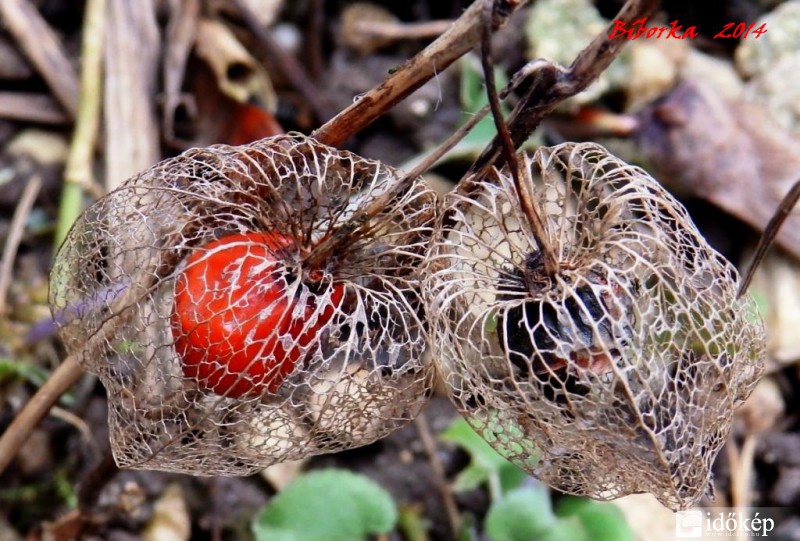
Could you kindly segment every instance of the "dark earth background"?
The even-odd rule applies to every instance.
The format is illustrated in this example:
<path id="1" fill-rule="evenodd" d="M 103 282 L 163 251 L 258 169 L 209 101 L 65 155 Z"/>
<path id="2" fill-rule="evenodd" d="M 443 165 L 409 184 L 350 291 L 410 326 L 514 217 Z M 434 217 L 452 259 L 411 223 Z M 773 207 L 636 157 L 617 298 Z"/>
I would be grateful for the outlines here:
<path id="1" fill-rule="evenodd" d="M 713 39 L 727 22 L 754 22 L 782 8 L 781 2 L 752 0 L 664 1 L 657 21 L 696 25 L 699 37 L 679 43 L 646 43 L 658 53 L 645 74 L 633 68 L 587 100 L 563 107 L 531 138 L 537 144 L 574 140 L 597 140 L 631 162 L 644 165 L 683 200 L 703 233 L 716 248 L 742 269 L 770 214 L 794 177 L 800 177 L 800 110 L 792 105 L 800 80 L 764 83 L 774 66 L 746 74 L 738 49 L 745 44 L 755 49 L 780 33 L 780 20 L 800 36 L 800 10 L 768 20 L 768 33 L 759 39 Z M 109 462 L 105 394 L 95 378 L 87 376 L 60 402 L 57 410 L 36 427 L 16 461 L 0 478 L 0 541 L 43 538 L 47 523 L 68 515 L 78 500 L 91 502 L 87 539 L 137 540 L 153 516 L 153 505 L 169 485 L 179 483 L 187 503 L 193 539 L 248 539 L 251 517 L 276 491 L 273 475 L 292 477 L 293 471 L 247 478 L 198 478 L 143 471 L 116 472 Z M 0 239 L 5 244 L 11 231 L 11 219 L 27 183 L 36 175 L 44 183 L 29 215 L 15 259 L 4 312 L 0 312 L 0 430 L 4 429 L 65 354 L 48 321 L 47 285 L 62 187 L 64 162 L 73 127 L 68 117 L 43 120 L 0 109 Z M 800 539 L 800 345 L 800 276 L 797 265 L 800 232 L 790 220 L 779 247 L 769 255 L 753 287 L 769 331 L 768 375 L 739 414 L 732 439 L 719 457 L 714 471 L 718 506 L 731 502 L 731 472 L 744 470 L 752 476 L 746 494 L 752 506 L 785 508 L 775 539 Z M 280 43 L 291 45 L 330 115 L 341 110 L 427 44 L 431 39 L 391 39 L 378 43 L 365 42 L 342 22 L 354 2 L 296 0 L 277 4 L 272 30 Z M 462 97 L 463 65 L 457 63 L 346 144 L 361 155 L 401 166 L 443 141 L 473 108 Z M 309 459 L 302 468 L 340 467 L 363 473 L 391 492 L 400 505 L 416 505 L 429 525 L 429 540 L 452 539 L 436 476 L 415 424 L 365 448 Z M 161 134 L 160 157 L 174 156 L 187 146 L 224 142 L 239 143 L 269 134 L 273 122 L 264 111 L 252 121 L 252 112 L 214 88 L 214 75 L 194 52 L 187 65 L 183 91 L 197 99 L 197 115 L 178 106 L 174 111 L 176 143 Z M 264 53 L 234 14 L 223 18 L 266 70 L 278 97 L 274 118 L 283 129 L 309 132 L 320 124 L 312 108 L 275 65 L 275 55 Z M 84 1 L 36 0 L 30 2 L 55 30 L 68 57 L 78 66 Z M 49 88 L 0 23 L 0 45 L 20 68 L 0 59 L 0 93 L 49 95 Z M 531 58 L 530 7 L 525 8 L 494 39 L 496 63 L 509 76 Z M 470 2 L 445 0 L 374 1 L 396 23 L 455 19 Z M 655 507 L 629 501 L 625 512 L 643 517 L 634 524 L 640 539 L 667 539 L 675 524 Z M 431 179 L 444 190 L 464 172 L 476 153 L 465 149 L 435 168 Z M 431 433 L 438 434 L 458 416 L 445 397 L 437 393 L 424 412 Z M 450 480 L 469 463 L 467 453 L 437 439 L 437 454 Z M 460 511 L 481 520 L 491 500 L 485 490 L 479 489 L 455 495 Z M 773 57 L 800 67 L 800 42 L 787 38 L 770 45 Z M 566 22 L 549 26 L 568 52 L 576 35 Z M 611 20 L 623 2 L 602 0 L 593 4 L 600 16 Z M 703 85 L 704 102 L 672 90 L 680 85 Z M 715 69 L 691 68 L 689 58 L 701 54 Z M 748 152 L 731 152 L 730 141 L 739 141 Z M 166 114 L 156 92 L 153 105 L 158 115 Z M 102 149 L 97 168 L 99 182 L 103 182 Z M 597 119 L 610 114 L 611 128 Z M 24 135 L 35 138 L 33 143 L 21 144 Z M 634 131 L 618 128 L 635 121 Z M 676 115 L 685 119 L 677 127 L 672 121 Z M 728 75 L 738 83 L 725 88 Z M 227 76 L 237 79 L 235 65 Z"/>

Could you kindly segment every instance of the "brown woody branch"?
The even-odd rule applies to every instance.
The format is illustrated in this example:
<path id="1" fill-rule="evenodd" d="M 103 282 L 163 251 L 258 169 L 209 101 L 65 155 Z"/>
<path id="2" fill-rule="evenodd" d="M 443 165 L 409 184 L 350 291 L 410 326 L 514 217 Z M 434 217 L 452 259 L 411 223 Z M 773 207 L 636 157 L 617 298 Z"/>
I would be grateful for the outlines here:
<path id="1" fill-rule="evenodd" d="M 588 46 L 579 53 L 569 68 L 564 68 L 543 59 L 535 60 L 521 70 L 532 83 L 509 117 L 508 126 L 510 137 L 515 148 L 519 148 L 539 125 L 544 117 L 551 113 L 560 103 L 586 89 L 610 64 L 616 57 L 624 46 L 626 39 L 623 35 L 609 39 L 614 23 L 611 23 L 607 29 L 596 37 Z M 615 19 L 628 25 L 653 13 L 658 5 L 658 0 L 628 0 L 617 15 Z M 479 175 L 492 165 L 499 167 L 505 163 L 500 139 L 497 136 L 475 162 L 465 176 Z"/>
<path id="2" fill-rule="evenodd" d="M 339 147 L 352 135 L 362 130 L 425 83 L 480 43 L 483 17 L 483 2 L 477 0 L 458 18 L 446 32 L 421 52 L 404 64 L 381 84 L 368 92 L 313 133 L 313 137 L 323 144 Z M 492 28 L 496 30 L 502 26 L 514 12 L 527 2 L 527 0 L 495 0 L 492 18 Z"/>

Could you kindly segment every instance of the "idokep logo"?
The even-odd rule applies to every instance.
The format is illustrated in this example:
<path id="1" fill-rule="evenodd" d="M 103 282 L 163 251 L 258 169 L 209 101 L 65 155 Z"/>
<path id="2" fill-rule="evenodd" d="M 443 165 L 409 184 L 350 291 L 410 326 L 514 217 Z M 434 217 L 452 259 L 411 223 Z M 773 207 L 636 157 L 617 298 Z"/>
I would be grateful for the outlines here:
<path id="1" fill-rule="evenodd" d="M 769 533 L 775 528 L 775 519 L 768 516 L 762 517 L 760 511 L 766 511 L 766 507 L 760 510 L 753 509 L 746 513 L 732 509 L 719 510 L 721 509 L 707 510 L 695 509 L 679 511 L 675 514 L 676 522 L 676 538 L 699 538 L 708 539 L 722 537 L 757 537 L 762 538 L 769 537 Z"/>

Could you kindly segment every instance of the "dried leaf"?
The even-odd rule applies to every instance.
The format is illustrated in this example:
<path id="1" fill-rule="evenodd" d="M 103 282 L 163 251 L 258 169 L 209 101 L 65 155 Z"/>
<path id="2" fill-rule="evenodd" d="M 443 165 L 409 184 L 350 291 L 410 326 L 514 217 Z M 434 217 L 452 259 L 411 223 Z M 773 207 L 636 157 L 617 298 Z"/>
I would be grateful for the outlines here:
<path id="1" fill-rule="evenodd" d="M 227 26 L 217 20 L 201 19 L 197 31 L 196 49 L 198 56 L 206 62 L 215 75 L 218 88 L 226 95 L 242 104 L 255 103 L 263 107 L 268 111 L 275 112 L 277 105 L 277 99 L 267 72 L 237 39 Z"/>
<path id="2" fill-rule="evenodd" d="M 704 198 L 759 230 L 763 230 L 783 198 L 800 175 L 800 141 L 777 125 L 761 107 L 743 101 L 729 102 L 699 83 L 684 81 L 660 99 L 643 109 L 638 115 L 640 125 L 635 137 L 643 153 L 665 183 L 676 191 Z M 800 258 L 800 211 L 794 210 L 777 237 L 777 242 L 795 256 Z"/>

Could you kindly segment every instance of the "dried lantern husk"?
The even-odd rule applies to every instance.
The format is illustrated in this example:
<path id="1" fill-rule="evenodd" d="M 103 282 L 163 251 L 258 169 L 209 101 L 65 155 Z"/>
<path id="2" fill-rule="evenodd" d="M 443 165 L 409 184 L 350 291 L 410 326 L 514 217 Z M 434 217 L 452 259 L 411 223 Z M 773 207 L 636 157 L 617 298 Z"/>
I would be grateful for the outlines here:
<path id="1" fill-rule="evenodd" d="M 274 463 L 369 444 L 414 419 L 429 393 L 432 373 L 422 323 L 417 268 L 428 246 L 437 207 L 436 194 L 418 179 L 389 198 L 387 190 L 396 185 L 398 173 L 383 164 L 325 146 L 295 133 L 238 147 L 220 146 L 191 150 L 159 164 L 133 178 L 89 208 L 74 225 L 57 256 L 51 278 L 51 303 L 65 346 L 85 370 L 98 375 L 107 390 L 112 449 L 119 466 L 208 475 L 250 474 Z M 248 298 L 217 290 L 219 282 L 194 284 L 198 304 L 209 298 L 243 309 L 257 295 L 270 295 L 258 274 L 268 268 L 267 279 L 292 290 L 293 307 L 281 313 L 295 328 L 265 326 L 272 303 L 250 319 L 233 322 L 248 333 L 227 343 L 207 344 L 216 352 L 265 344 L 263 358 L 248 359 L 248 371 L 280 348 L 296 353 L 286 374 L 265 384 L 248 372 L 230 372 L 218 359 L 206 358 L 204 350 L 176 350 L 176 344 L 191 344 L 201 331 L 209 341 L 216 336 L 200 323 L 186 331 L 177 323 L 177 278 L 219 251 L 218 239 L 238 238 L 237 249 L 256 261 L 236 287 L 249 288 Z M 311 270 L 308 256 L 326 239 L 347 227 L 355 231 Z M 284 240 L 266 248 L 250 241 L 252 232 L 262 232 Z M 241 257 L 224 273 L 245 273 Z M 305 321 L 314 334 L 302 337 L 296 327 Z M 187 354 L 192 356 L 196 372 L 186 369 Z M 377 214 L 368 214 L 376 201 L 384 201 Z M 322 286 L 305 282 L 312 275 Z"/>
<path id="2" fill-rule="evenodd" d="M 428 303 L 433 357 L 458 409 L 495 449 L 531 474 L 561 491 L 607 500 L 633 493 L 650 492 L 671 509 L 687 508 L 708 489 L 711 465 L 729 433 L 734 409 L 747 398 L 762 373 L 765 345 L 763 325 L 750 298 L 737 299 L 738 272 L 705 242 L 683 207 L 643 170 L 620 161 L 598 145 L 569 143 L 518 156 L 546 229 L 546 237 L 559 262 L 559 272 L 549 277 L 508 172 L 495 170 L 446 198 L 427 262 L 423 287 Z"/>

